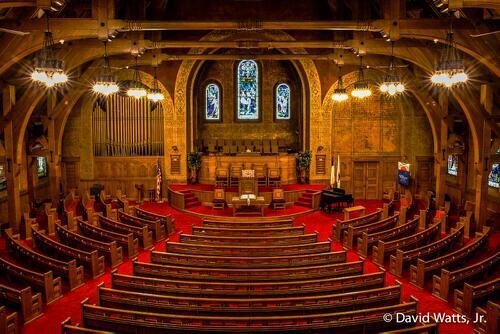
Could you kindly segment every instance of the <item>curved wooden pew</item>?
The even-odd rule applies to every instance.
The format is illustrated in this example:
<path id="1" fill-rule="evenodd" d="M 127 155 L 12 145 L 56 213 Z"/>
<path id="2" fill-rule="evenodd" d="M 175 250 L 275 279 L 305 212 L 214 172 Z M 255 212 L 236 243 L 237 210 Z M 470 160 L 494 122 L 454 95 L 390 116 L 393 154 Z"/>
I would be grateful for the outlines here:
<path id="1" fill-rule="evenodd" d="M 468 283 L 464 283 L 464 286 L 462 290 L 456 289 L 454 291 L 453 303 L 454 307 L 453 308 L 456 312 L 461 313 L 469 317 L 469 318 L 473 317 L 472 313 L 474 305 L 480 301 L 488 298 L 495 295 L 498 296 L 498 292 L 500 291 L 500 277 L 475 285 L 472 285 Z"/>
<path id="2" fill-rule="evenodd" d="M 116 334 L 113 332 L 100 330 L 96 330 L 83 327 L 79 326 L 78 324 L 74 325 L 72 325 L 70 316 L 61 323 L 61 334 Z"/>
<path id="3" fill-rule="evenodd" d="M 395 212 L 394 215 L 371 223 L 357 226 L 348 226 L 347 230 L 344 230 L 344 234 L 343 236 L 342 243 L 344 247 L 350 249 L 354 247 L 354 241 L 364 232 L 369 233 L 373 233 L 381 230 L 385 230 L 397 225 L 400 217 L 399 212 Z"/>
<path id="4" fill-rule="evenodd" d="M 65 227 L 59 224 L 56 224 L 56 230 L 58 239 L 68 244 L 77 245 L 77 247 L 89 251 L 97 250 L 99 254 L 102 254 L 108 257 L 112 268 L 117 266 L 123 262 L 122 247 L 118 246 L 117 245 L 116 241 L 106 242 L 95 240 L 76 233 L 69 230 Z"/>
<path id="5" fill-rule="evenodd" d="M 117 216 L 119 221 L 125 224 L 133 226 L 141 227 L 145 226 L 152 231 L 156 242 L 160 241 L 165 239 L 166 235 L 166 228 L 164 224 L 162 224 L 160 220 L 150 220 L 141 218 L 127 214 L 121 211 L 117 211 Z"/>
<path id="6" fill-rule="evenodd" d="M 31 287 L 26 287 L 22 289 L 17 289 L 0 283 L 0 302 L 4 302 L 13 306 L 20 310 L 20 313 L 25 324 L 38 317 L 42 315 L 42 297 L 40 293 L 32 293 Z"/>
<path id="7" fill-rule="evenodd" d="M 487 247 L 488 243 L 488 239 L 490 232 L 490 227 L 483 227 L 483 233 L 476 233 L 476 238 L 472 242 L 461 248 L 438 257 L 426 261 L 422 259 L 417 259 L 416 265 L 410 265 L 410 283 L 422 288 L 424 287 L 426 277 L 440 269 L 446 268 L 450 268 L 466 260 L 476 253 L 477 250 Z"/>
<path id="8" fill-rule="evenodd" d="M 76 260 L 62 261 L 56 259 L 34 251 L 31 249 L 23 245 L 19 240 L 19 235 L 13 235 L 10 228 L 5 231 L 7 244 L 10 253 L 19 258 L 30 263 L 43 270 L 50 270 L 54 272 L 54 274 L 64 277 L 68 280 L 70 290 L 76 289 L 84 284 L 84 277 L 83 266 L 77 266 Z"/>
<path id="9" fill-rule="evenodd" d="M 290 316 L 255 316 L 251 317 L 239 316 L 224 317 L 220 316 L 174 315 L 142 312 L 109 308 L 89 304 L 87 299 L 82 304 L 82 316 L 84 326 L 99 329 L 108 329 L 125 333 L 142 333 L 147 332 L 151 334 L 163 333 L 167 330 L 178 330 L 194 332 L 202 331 L 223 332 L 235 332 L 239 333 L 248 332 L 283 332 L 289 330 L 308 330 L 356 327 L 368 332 L 388 326 L 393 327 L 397 325 L 383 322 L 382 314 L 388 313 L 394 316 L 398 313 L 408 316 L 417 314 L 417 303 L 413 302 L 381 307 L 334 313 L 318 313 Z"/>
<path id="10" fill-rule="evenodd" d="M 334 263 L 345 262 L 347 258 L 345 251 L 333 252 L 314 254 L 287 256 L 253 257 L 219 257 L 199 255 L 190 255 L 152 251 L 151 254 L 151 262 L 157 264 L 166 264 L 178 266 L 194 266 L 224 268 L 263 268 L 307 266 Z"/>
<path id="11" fill-rule="evenodd" d="M 417 229 L 419 222 L 420 217 L 417 215 L 406 223 L 402 225 L 394 227 L 394 228 L 374 233 L 363 232 L 357 240 L 357 253 L 362 257 L 367 257 L 369 254 L 369 250 L 373 245 L 379 241 L 386 241 L 400 237 L 403 237 L 411 233 Z"/>
<path id="12" fill-rule="evenodd" d="M 18 322 L 18 316 L 17 312 L 9 312 L 4 305 L 0 305 L 0 333 L 11 334 L 17 334 L 19 333 Z"/>
<path id="13" fill-rule="evenodd" d="M 445 301 L 447 301 L 450 289 L 460 283 L 465 283 L 474 277 L 485 274 L 489 271 L 495 270 L 500 260 L 500 252 L 496 252 L 495 254 L 475 264 L 452 271 L 441 269 L 441 276 L 433 275 L 432 292 L 433 295 Z"/>
<path id="14" fill-rule="evenodd" d="M 138 239 L 144 249 L 149 249 L 153 247 L 153 236 L 152 231 L 149 230 L 147 226 L 143 226 L 139 227 L 138 226 L 125 224 L 115 220 L 105 217 L 100 214 L 96 214 L 97 218 L 98 225 L 104 229 L 122 234 L 126 234 L 131 233 Z"/>
<path id="15" fill-rule="evenodd" d="M 300 245 L 263 246 L 238 246 L 216 245 L 202 245 L 181 243 L 166 241 L 166 252 L 185 254 L 221 256 L 267 256 L 272 255 L 277 256 L 298 255 L 313 254 L 329 252 L 331 249 L 331 241 Z"/>
<path id="16" fill-rule="evenodd" d="M 98 287 L 98 302 L 100 306 L 138 311 L 164 313 L 174 313 L 180 311 L 198 313 L 261 313 L 294 311 L 307 312 L 315 310 L 364 308 L 377 304 L 377 306 L 399 304 L 401 297 L 402 288 L 400 284 L 393 286 L 335 294 L 329 294 L 306 296 L 288 296 L 268 298 L 228 298 L 191 296 L 161 295 L 126 291 L 106 288 L 102 282 Z"/>
<path id="17" fill-rule="evenodd" d="M 98 256 L 97 250 L 89 252 L 78 249 L 61 243 L 55 240 L 50 238 L 46 235 L 44 230 L 38 231 L 38 225 L 32 225 L 32 232 L 33 246 L 59 259 L 66 260 L 74 259 L 90 268 L 92 277 L 95 278 L 104 274 L 105 269 L 104 256 Z"/>
<path id="18" fill-rule="evenodd" d="M 354 227 L 363 225 L 368 224 L 372 222 L 380 220 L 382 218 L 383 210 L 378 208 L 375 212 L 362 216 L 343 221 L 338 219 L 337 218 L 336 223 L 333 227 L 333 231 L 332 236 L 334 240 L 341 242 L 345 230 L 350 226 Z"/>
<path id="19" fill-rule="evenodd" d="M 218 236 L 248 237 L 254 236 L 263 237 L 289 236 L 303 235 L 305 226 L 303 223 L 301 226 L 285 227 L 272 228 L 258 229 L 246 229 L 240 228 L 236 229 L 232 228 L 220 228 L 201 226 L 192 226 L 192 234 L 195 235 Z"/>
<path id="20" fill-rule="evenodd" d="M 402 276 L 404 267 L 408 264 L 415 261 L 417 258 L 424 259 L 428 258 L 431 256 L 438 256 L 443 251 L 448 249 L 456 243 L 463 245 L 464 225 L 460 224 L 456 229 L 452 229 L 450 234 L 439 240 L 421 247 L 404 251 L 400 249 L 397 250 L 395 255 L 390 255 L 389 272 L 399 277 Z"/>
<path id="21" fill-rule="evenodd" d="M 62 297 L 62 286 L 60 277 L 53 277 L 53 271 L 48 271 L 44 273 L 39 272 L 20 266 L 1 257 L 0 258 L 0 270 L 11 280 L 16 280 L 16 282 L 21 282 L 29 285 L 41 291 L 47 304 L 49 304 Z"/>
<path id="22" fill-rule="evenodd" d="M 479 321 L 474 324 L 474 334 L 492 334 L 498 333 L 499 329 L 500 317 L 500 303 L 491 301 L 488 301 L 485 307 L 476 307 L 475 312 L 477 315 L 482 317 L 483 321 Z"/>
<path id="23" fill-rule="evenodd" d="M 270 219 L 266 220 L 246 221 L 239 221 L 234 219 L 228 220 L 211 220 L 205 219 L 201 222 L 203 227 L 223 228 L 240 229 L 253 229 L 276 228 L 293 227 L 293 219 L 280 219 L 274 218 L 274 220 Z"/>
<path id="24" fill-rule="evenodd" d="M 413 327 L 382 332 L 378 334 L 438 334 L 438 324 L 434 322 L 433 323 L 417 325 Z"/>
<path id="25" fill-rule="evenodd" d="M 184 267 L 146 263 L 133 261 L 133 271 L 134 275 L 150 277 L 179 279 L 225 281 L 238 281 L 242 282 L 284 280 L 301 280 L 344 275 L 351 275 L 363 273 L 363 262 L 359 261 L 346 263 L 314 266 L 285 268 L 253 269 L 228 269 L 197 267 Z"/>
<path id="26" fill-rule="evenodd" d="M 136 207 L 135 210 L 135 216 L 139 217 L 140 218 L 152 221 L 160 221 L 160 223 L 166 227 L 166 231 L 169 235 L 175 231 L 175 221 L 170 214 L 164 215 L 162 215 L 145 210 L 138 207 Z"/>
<path id="27" fill-rule="evenodd" d="M 96 238 L 101 241 L 108 241 L 106 242 L 114 241 L 121 246 L 127 248 L 129 258 L 137 257 L 139 250 L 139 240 L 133 237 L 135 236 L 131 233 L 124 234 L 111 231 L 105 229 L 97 226 L 94 226 L 80 219 L 77 219 L 77 226 L 80 232 L 86 236 Z"/>
<path id="28" fill-rule="evenodd" d="M 174 280 L 118 274 L 115 269 L 112 273 L 112 287 L 118 289 L 124 289 L 132 291 L 156 293 L 161 294 L 202 295 L 223 296 L 239 296 L 243 297 L 254 296 L 284 296 L 296 294 L 315 294 L 354 291 L 361 288 L 366 289 L 375 288 L 384 286 L 385 278 L 385 272 L 380 272 L 374 273 L 308 280 L 271 282 L 220 282 L 202 281 Z"/>
<path id="29" fill-rule="evenodd" d="M 411 247 L 415 247 L 423 243 L 428 241 L 428 239 L 436 238 L 439 234 L 441 222 L 437 222 L 427 228 L 412 235 L 403 238 L 390 241 L 378 241 L 377 245 L 373 245 L 372 258 L 374 263 L 380 266 L 383 266 L 385 257 L 394 252 L 398 249 L 407 249 Z"/>
<path id="30" fill-rule="evenodd" d="M 179 239 L 181 243 L 199 244 L 218 245 L 246 245 L 257 246 L 290 245 L 309 244 L 318 242 L 318 231 L 312 234 L 308 234 L 292 236 L 262 237 L 238 237 L 208 236 L 184 234 L 180 233 Z"/>

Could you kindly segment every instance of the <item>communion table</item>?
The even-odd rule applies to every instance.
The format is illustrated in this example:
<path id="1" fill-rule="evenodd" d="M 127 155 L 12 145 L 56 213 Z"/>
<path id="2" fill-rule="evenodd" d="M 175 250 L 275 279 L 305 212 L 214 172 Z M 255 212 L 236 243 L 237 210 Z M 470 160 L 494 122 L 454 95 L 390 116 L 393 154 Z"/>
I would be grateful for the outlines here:
<path id="1" fill-rule="evenodd" d="M 233 216 L 245 214 L 255 215 L 259 215 L 263 216 L 264 214 L 265 202 L 264 197 L 260 196 L 256 196 L 253 194 L 244 194 L 239 197 L 233 197 L 231 201 L 233 209 Z"/>

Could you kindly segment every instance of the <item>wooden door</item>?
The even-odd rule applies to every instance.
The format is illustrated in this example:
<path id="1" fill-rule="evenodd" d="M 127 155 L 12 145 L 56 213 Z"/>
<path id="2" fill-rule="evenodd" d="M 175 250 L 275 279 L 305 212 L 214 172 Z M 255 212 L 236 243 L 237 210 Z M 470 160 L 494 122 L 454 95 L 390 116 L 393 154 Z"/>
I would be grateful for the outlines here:
<path id="1" fill-rule="evenodd" d="M 417 157 L 417 167 L 415 180 L 416 185 L 415 194 L 425 193 L 430 190 L 435 190 L 433 185 L 434 173 L 434 157 Z"/>
<path id="2" fill-rule="evenodd" d="M 355 199 L 378 199 L 379 197 L 378 166 L 378 162 L 354 162 L 354 168 L 353 195 Z"/>

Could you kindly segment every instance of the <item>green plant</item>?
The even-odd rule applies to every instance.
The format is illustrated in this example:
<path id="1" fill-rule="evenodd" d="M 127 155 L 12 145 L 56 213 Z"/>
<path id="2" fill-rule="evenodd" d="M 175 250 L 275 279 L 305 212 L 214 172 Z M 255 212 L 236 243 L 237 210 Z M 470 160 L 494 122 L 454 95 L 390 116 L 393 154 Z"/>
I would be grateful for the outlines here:
<path id="1" fill-rule="evenodd" d="M 307 150 L 306 151 L 299 153 L 298 160 L 298 166 L 299 170 L 303 170 L 305 171 L 309 170 L 312 159 L 312 155 L 311 151 Z"/>
<path id="2" fill-rule="evenodd" d="M 191 169 L 199 169 L 201 166 L 201 155 L 197 152 L 189 152 L 187 155 L 187 159 L 188 167 Z"/>

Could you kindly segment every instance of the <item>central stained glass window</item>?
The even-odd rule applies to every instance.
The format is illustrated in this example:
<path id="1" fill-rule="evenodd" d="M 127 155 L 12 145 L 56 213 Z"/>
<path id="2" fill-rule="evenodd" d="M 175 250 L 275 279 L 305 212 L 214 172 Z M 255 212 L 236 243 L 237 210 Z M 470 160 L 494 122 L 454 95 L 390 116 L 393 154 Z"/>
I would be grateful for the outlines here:
<path id="1" fill-rule="evenodd" d="M 255 120 L 259 119 L 259 110 L 258 82 L 259 78 L 258 71 L 258 64 L 253 60 L 243 60 L 238 63 L 237 83 L 238 95 L 237 93 L 238 101 L 238 113 L 237 118 L 241 120 Z"/>

